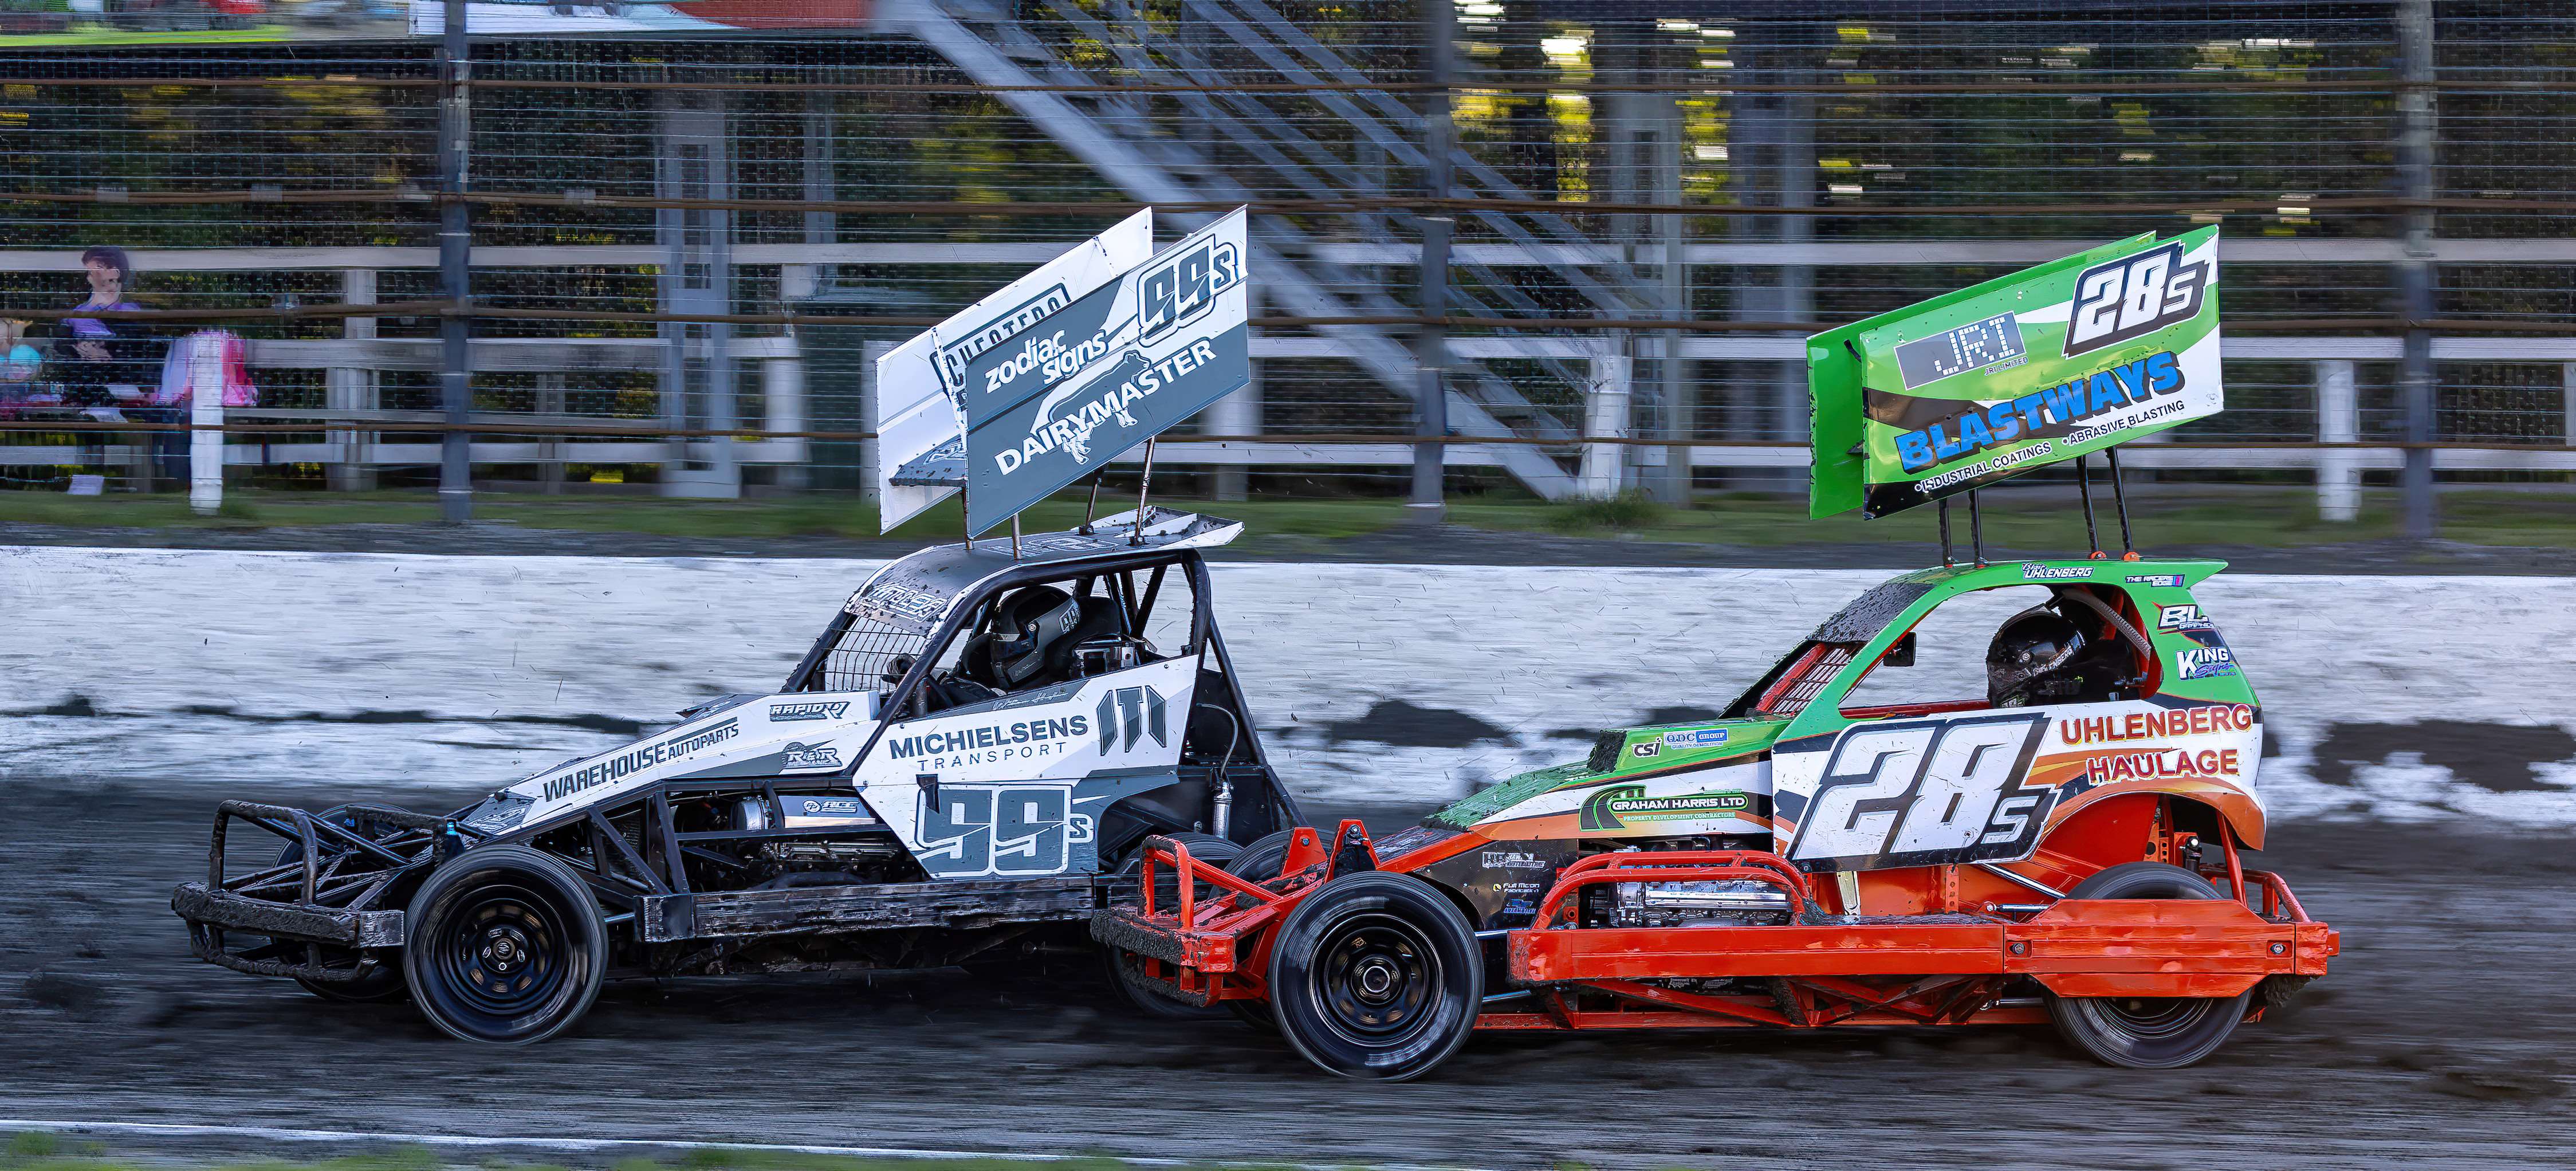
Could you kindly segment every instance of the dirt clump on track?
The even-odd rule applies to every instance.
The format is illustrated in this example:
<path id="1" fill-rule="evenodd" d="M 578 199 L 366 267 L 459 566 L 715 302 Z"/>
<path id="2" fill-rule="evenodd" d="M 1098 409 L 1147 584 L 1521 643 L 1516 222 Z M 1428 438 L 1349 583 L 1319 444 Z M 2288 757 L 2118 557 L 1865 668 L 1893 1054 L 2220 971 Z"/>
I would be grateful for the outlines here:
<path id="1" fill-rule="evenodd" d="M 2285 1014 L 2245 1029 L 2211 1062 L 2179 1072 L 2122 1071 L 2083 1062 L 2044 1029 L 1481 1037 L 1425 1081 L 1395 1087 L 1341 1081 L 1309 1068 L 1278 1040 L 1229 1021 L 1171 1024 L 1132 1016 L 1086 978 L 915 973 L 614 984 L 571 1034 L 531 1050 L 469 1046 L 441 1036 L 408 1005 L 347 1006 L 196 962 L 166 901 L 173 884 L 203 875 L 214 794 L 206 785 L 63 780 L 18 782 L 0 840 L 0 1118 L 229 1124 L 421 1133 L 748 1141 L 1344 1164 L 1376 1161 L 1479 1166 L 2533 1166 L 2557 1163 L 2576 1118 L 2568 1054 L 2576 1051 L 2576 950 L 2576 863 L 2554 839 L 2479 836 L 2423 827 L 2280 824 L 2262 864 L 2286 873 L 2310 911 L 2347 931 L 2337 968 Z M 448 809 L 468 792 L 337 792 L 282 785 L 221 795 L 315 806 L 355 798 Z M 1373 823 L 1402 824 L 1402 811 L 1369 810 Z"/>

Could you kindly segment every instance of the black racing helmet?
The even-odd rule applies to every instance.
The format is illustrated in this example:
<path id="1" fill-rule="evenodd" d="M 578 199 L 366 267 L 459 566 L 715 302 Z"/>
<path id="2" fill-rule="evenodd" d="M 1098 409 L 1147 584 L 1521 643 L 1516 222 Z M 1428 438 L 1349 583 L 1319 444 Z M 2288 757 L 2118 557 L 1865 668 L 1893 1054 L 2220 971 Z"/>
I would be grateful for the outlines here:
<path id="1" fill-rule="evenodd" d="M 2040 605 L 2017 614 L 2001 625 L 1988 650 L 1989 704 L 2000 708 L 2051 702 L 2054 690 L 2048 685 L 2061 672 L 2073 665 L 2091 641 L 2077 625 L 2048 605 Z"/>
<path id="2" fill-rule="evenodd" d="M 1045 666 L 1047 649 L 1075 627 L 1080 619 L 1080 605 L 1064 590 L 1050 586 L 1024 587 L 1001 602 L 993 623 L 989 653 L 994 679 L 1005 688 L 1016 686 L 1036 675 Z"/>

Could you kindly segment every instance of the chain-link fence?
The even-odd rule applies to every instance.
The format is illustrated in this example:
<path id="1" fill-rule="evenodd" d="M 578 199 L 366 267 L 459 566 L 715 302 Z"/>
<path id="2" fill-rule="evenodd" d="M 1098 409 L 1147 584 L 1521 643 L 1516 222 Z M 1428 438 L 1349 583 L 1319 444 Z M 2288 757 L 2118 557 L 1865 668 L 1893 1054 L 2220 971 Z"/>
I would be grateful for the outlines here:
<path id="1" fill-rule="evenodd" d="M 2327 465 L 2382 479 L 2415 458 L 2446 479 L 2565 481 L 2576 466 L 2576 15 L 2550 6 L 2441 2 L 1968 3 L 1459 0 L 1451 8 L 1360 0 L 936 0 L 784 5 L 768 27 L 666 29 L 693 5 L 477 5 L 468 52 L 450 62 L 436 0 L 269 44 L 190 38 L 183 4 L 159 44 L 125 43 L 42 3 L 0 5 L 0 295 L 17 336 L 0 375 L 0 478 L 51 489 L 79 473 L 149 488 L 153 435 L 188 426 L 156 391 L 158 344 L 210 326 L 232 332 L 258 403 L 226 412 L 226 463 L 256 484 L 337 489 L 434 485 L 451 441 L 478 488 L 578 492 L 611 483 L 691 496 L 857 489 L 868 483 L 871 355 L 1146 203 L 1168 236 L 1240 202 L 1255 210 L 1256 384 L 1166 443 L 1158 480 L 1192 493 L 1402 493 L 1410 473 L 1420 329 L 1446 330 L 1450 490 L 1561 495 L 1791 487 L 1803 481 L 1803 335 L 2140 230 L 2221 224 L 2230 410 L 2133 450 L 2131 465 L 2168 478 L 2305 482 Z M 468 286 L 442 279 L 442 211 L 467 209 Z M 463 173 L 441 165 L 442 101 L 464 102 Z M 1423 272 L 1422 217 L 1455 222 L 1449 265 Z M 462 323 L 466 401 L 444 394 L 449 323 Z M 2430 363 L 2423 402 L 2407 398 L 2414 362 Z"/>

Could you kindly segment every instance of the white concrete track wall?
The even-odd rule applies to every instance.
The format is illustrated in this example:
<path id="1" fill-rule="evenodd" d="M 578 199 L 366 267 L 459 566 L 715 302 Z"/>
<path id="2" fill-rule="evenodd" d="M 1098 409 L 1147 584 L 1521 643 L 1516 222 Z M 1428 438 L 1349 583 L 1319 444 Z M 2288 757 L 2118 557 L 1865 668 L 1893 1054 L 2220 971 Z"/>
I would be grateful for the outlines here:
<path id="1" fill-rule="evenodd" d="M 40 775 L 129 777 L 172 786 L 174 798 L 208 800 L 227 782 L 262 779 L 500 783 L 573 755 L 606 747 L 712 694 L 773 688 L 873 562 L 768 560 L 449 557 L 0 548 L 0 782 Z M 1298 792 L 1319 799 L 1428 805 L 1519 769 L 1581 757 L 1592 730 L 1719 709 L 1793 640 L 1883 573 L 1846 571 L 1534 568 L 1233 564 L 1216 568 L 1219 613 L 1268 745 Z M 2261 780 L 2277 817 L 2462 819 L 2532 828 L 2576 824 L 2576 592 L 2561 578 L 2219 576 L 2199 591 L 2261 693 L 2273 741 Z"/>

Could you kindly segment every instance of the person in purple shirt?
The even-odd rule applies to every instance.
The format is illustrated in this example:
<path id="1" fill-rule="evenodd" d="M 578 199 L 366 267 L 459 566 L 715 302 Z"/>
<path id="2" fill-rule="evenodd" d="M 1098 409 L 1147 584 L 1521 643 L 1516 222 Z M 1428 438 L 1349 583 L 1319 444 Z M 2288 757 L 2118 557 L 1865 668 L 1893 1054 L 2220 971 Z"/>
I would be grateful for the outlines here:
<path id="1" fill-rule="evenodd" d="M 138 322 L 73 316 L 62 320 L 62 335 L 54 341 L 51 370 L 61 381 L 66 405 L 120 409 L 133 422 L 174 423 L 182 420 L 181 410 L 154 406 L 147 401 L 160 382 L 163 343 Z M 95 245 L 84 250 L 82 261 L 91 293 L 76 309 L 134 311 L 143 308 L 127 296 L 135 275 L 126 251 L 113 245 Z M 169 431 L 148 434 L 159 475 L 186 481 L 186 433 Z"/>

